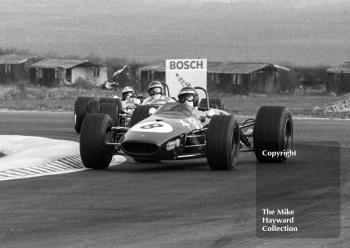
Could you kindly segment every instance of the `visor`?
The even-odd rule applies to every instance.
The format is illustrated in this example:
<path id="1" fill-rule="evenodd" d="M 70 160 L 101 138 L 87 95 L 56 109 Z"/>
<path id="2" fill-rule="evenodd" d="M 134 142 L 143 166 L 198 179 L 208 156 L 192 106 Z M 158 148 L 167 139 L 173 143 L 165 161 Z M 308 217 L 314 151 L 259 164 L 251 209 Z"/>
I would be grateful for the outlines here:
<path id="1" fill-rule="evenodd" d="M 162 89 L 158 87 L 157 88 L 153 88 L 149 90 L 150 97 L 151 96 L 152 96 L 156 94 L 161 94 L 162 93 Z"/>
<path id="2" fill-rule="evenodd" d="M 180 95 L 179 97 L 179 101 L 182 103 L 186 102 L 184 101 L 193 102 L 194 100 L 194 95 L 192 94 L 183 94 L 185 95 Z"/>
<path id="3" fill-rule="evenodd" d="M 124 92 L 122 95 L 124 99 L 131 98 L 133 95 L 133 93 L 131 92 Z"/>

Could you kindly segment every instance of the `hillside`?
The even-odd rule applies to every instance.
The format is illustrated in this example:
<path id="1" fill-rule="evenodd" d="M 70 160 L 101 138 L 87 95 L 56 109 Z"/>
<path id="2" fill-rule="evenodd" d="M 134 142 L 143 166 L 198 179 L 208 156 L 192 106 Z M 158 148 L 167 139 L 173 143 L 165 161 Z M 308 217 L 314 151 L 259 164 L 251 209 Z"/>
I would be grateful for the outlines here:
<path id="1" fill-rule="evenodd" d="M 52 53 L 61 55 L 72 54 L 82 55 L 93 54 L 100 56 L 115 56 L 147 61 L 166 58 L 193 57 L 206 57 L 212 60 L 229 61 L 269 61 L 278 63 L 287 61 L 296 64 L 337 64 L 349 59 L 350 49 L 350 33 L 346 31 L 350 22 L 350 2 L 345 0 L 308 1 L 254 0 L 244 1 L 238 0 L 222 1 L 204 0 L 181 0 L 167 1 L 145 0 L 141 1 L 131 0 L 112 1 L 108 0 L 78 0 L 74 1 L 32 0 L 2 0 L 0 4 L 1 28 L 0 46 L 4 47 L 13 46 L 29 49 L 35 53 Z"/>

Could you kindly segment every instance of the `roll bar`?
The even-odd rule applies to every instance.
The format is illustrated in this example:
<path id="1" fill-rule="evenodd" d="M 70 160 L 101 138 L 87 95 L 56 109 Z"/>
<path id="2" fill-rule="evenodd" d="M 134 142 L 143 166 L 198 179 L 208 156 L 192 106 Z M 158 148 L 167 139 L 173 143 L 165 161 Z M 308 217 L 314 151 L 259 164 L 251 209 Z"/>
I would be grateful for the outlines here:
<path id="1" fill-rule="evenodd" d="M 172 97 L 170 95 L 170 91 L 168 86 L 164 81 L 160 81 L 162 84 L 164 89 L 165 89 L 164 93 L 166 94 L 163 94 L 169 96 L 167 97 Z"/>
<path id="2" fill-rule="evenodd" d="M 194 89 L 196 89 L 197 91 L 197 89 L 201 90 L 205 93 L 206 97 L 207 108 L 205 109 L 209 110 L 210 107 L 209 102 L 209 98 L 207 90 L 202 87 L 198 86 L 195 86 Z"/>

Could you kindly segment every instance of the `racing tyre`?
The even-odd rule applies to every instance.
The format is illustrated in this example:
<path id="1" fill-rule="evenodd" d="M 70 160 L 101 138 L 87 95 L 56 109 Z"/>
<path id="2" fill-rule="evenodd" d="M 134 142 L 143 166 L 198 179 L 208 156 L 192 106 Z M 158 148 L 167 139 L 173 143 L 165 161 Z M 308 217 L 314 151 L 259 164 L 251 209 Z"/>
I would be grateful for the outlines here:
<path id="1" fill-rule="evenodd" d="M 105 102 L 104 103 L 100 103 L 98 107 L 98 113 L 101 113 L 109 115 L 111 117 L 113 125 L 117 125 L 119 120 L 118 107 L 115 103 L 111 103 Z"/>
<path id="2" fill-rule="evenodd" d="M 238 123 L 234 119 L 233 115 L 214 115 L 211 120 L 208 127 L 207 134 L 207 159 L 209 166 L 211 170 L 232 170 L 237 162 L 239 153 L 240 139 L 240 133 Z"/>
<path id="3" fill-rule="evenodd" d="M 98 113 L 99 101 L 98 99 L 95 99 L 91 100 L 88 102 L 87 109 L 87 113 Z"/>
<path id="4" fill-rule="evenodd" d="M 82 123 L 84 119 L 87 112 L 87 110 L 88 102 L 94 98 L 90 97 L 79 97 L 75 100 L 74 113 L 74 117 L 75 125 L 74 127 L 76 132 L 79 133 L 80 133 Z"/>
<path id="5" fill-rule="evenodd" d="M 99 99 L 100 103 L 113 103 L 117 105 L 119 113 L 121 112 L 122 108 L 122 104 L 120 99 L 118 98 L 101 98 Z"/>
<path id="6" fill-rule="evenodd" d="M 131 127 L 137 123 L 145 119 L 150 116 L 149 111 L 152 108 L 158 108 L 159 106 L 160 105 L 155 105 L 149 104 L 151 105 L 141 105 L 136 107 L 132 115 L 130 122 L 130 127 Z"/>
<path id="7" fill-rule="evenodd" d="M 106 142 L 112 142 L 112 133 L 110 132 L 112 125 L 112 120 L 109 115 L 97 113 L 93 113 L 87 115 L 84 120 L 81 128 L 80 141 L 80 153 L 83 164 L 86 168 L 99 169 L 104 169 L 108 168 L 112 158 L 113 154 L 113 147 L 106 145 Z"/>
<path id="8" fill-rule="evenodd" d="M 278 106 L 264 106 L 259 109 L 256 117 L 253 136 L 254 148 L 256 157 L 259 162 L 280 162 L 284 161 L 288 158 L 284 155 L 276 157 L 267 156 L 266 152 L 280 152 L 287 151 L 292 149 L 293 139 L 293 123 L 291 114 L 287 108 Z"/>

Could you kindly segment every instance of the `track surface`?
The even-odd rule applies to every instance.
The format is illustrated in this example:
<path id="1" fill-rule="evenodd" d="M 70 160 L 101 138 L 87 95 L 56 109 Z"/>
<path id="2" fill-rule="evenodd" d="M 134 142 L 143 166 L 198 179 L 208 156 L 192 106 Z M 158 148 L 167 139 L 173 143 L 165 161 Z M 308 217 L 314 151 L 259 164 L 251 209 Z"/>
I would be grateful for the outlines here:
<path id="1" fill-rule="evenodd" d="M 0 237 L 1 247 L 348 247 L 350 240 L 349 170 L 350 158 L 350 121 L 334 120 L 295 120 L 295 140 L 296 144 L 308 141 L 338 141 L 341 146 L 341 167 L 342 171 L 341 192 L 341 236 L 335 239 L 262 239 L 255 236 L 255 177 L 256 165 L 254 156 L 249 154 L 242 155 L 236 170 L 228 172 L 215 172 L 209 171 L 204 159 L 156 164 L 139 164 L 130 160 L 119 167 L 112 167 L 105 171 L 96 171 L 92 170 L 70 174 L 0 182 Z M 0 112 L 0 134 L 30 135 L 78 141 L 78 136 L 73 132 L 72 113 L 52 113 Z M 314 150 L 303 151 L 303 163 L 318 166 L 328 162 L 320 161 Z M 298 157 L 289 164 L 299 164 Z"/>

